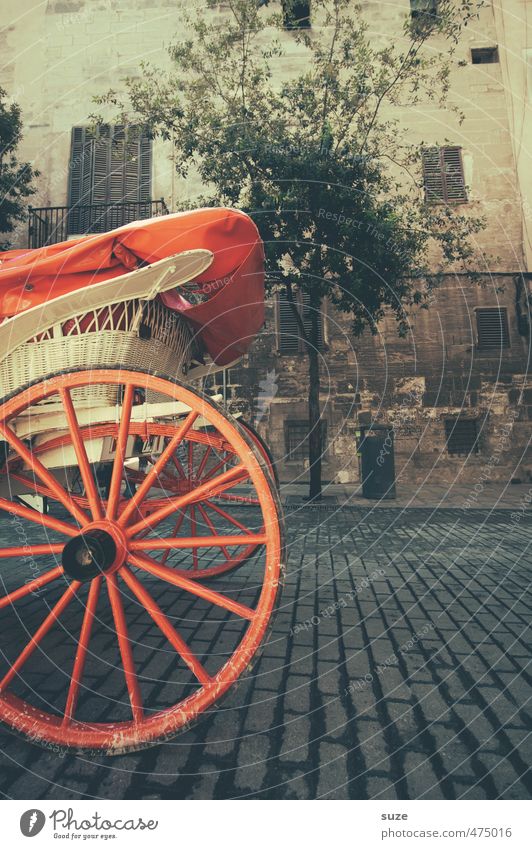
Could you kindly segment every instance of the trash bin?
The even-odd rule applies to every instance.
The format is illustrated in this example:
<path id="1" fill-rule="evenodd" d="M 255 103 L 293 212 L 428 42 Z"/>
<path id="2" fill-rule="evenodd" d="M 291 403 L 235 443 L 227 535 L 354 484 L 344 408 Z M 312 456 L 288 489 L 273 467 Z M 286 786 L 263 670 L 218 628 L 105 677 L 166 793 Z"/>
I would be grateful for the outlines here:
<path id="1" fill-rule="evenodd" d="M 360 426 L 358 433 L 358 452 L 360 460 L 360 471 L 362 483 L 362 496 L 369 499 L 392 499 L 396 498 L 395 485 L 394 440 L 393 428 L 386 425 L 379 425 L 369 424 Z"/>

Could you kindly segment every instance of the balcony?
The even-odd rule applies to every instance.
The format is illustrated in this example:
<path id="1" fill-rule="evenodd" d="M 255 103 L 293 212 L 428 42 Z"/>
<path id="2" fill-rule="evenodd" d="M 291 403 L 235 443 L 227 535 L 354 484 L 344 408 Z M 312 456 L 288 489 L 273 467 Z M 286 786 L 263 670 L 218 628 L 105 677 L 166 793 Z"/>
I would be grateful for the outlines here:
<path id="1" fill-rule="evenodd" d="M 168 214 L 168 209 L 163 199 L 155 201 L 129 202 L 110 204 L 101 204 L 34 208 L 29 206 L 29 220 L 28 243 L 29 248 L 37 248 L 63 241 L 81 235 L 105 232 L 134 221 Z"/>

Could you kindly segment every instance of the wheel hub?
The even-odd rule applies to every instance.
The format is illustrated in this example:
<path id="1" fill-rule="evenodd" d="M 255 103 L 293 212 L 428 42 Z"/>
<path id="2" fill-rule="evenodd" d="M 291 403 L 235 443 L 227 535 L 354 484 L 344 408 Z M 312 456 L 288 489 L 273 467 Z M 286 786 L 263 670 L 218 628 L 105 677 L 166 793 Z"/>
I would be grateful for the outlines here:
<path id="1" fill-rule="evenodd" d="M 62 563 L 64 571 L 71 579 L 78 581 L 88 581 L 102 574 L 108 574 L 115 571 L 124 563 L 126 551 L 125 541 L 123 535 L 117 527 L 106 523 L 106 526 L 90 526 L 77 536 L 72 538 L 65 546 L 62 553 Z"/>

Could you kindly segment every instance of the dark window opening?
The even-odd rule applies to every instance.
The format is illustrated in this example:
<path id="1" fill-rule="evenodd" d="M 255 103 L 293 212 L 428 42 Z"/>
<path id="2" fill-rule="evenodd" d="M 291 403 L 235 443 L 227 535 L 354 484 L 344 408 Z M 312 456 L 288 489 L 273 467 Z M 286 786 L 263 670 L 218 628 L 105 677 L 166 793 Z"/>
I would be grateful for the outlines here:
<path id="1" fill-rule="evenodd" d="M 416 26 L 429 26 L 435 23 L 438 12 L 438 0 L 410 0 L 410 11 L 412 23 Z"/>
<path id="2" fill-rule="evenodd" d="M 287 461 L 303 461 L 308 459 L 308 450 L 309 422 L 306 420 L 287 420 L 285 423 L 285 437 L 286 457 Z M 327 421 L 321 420 L 322 455 L 325 451 L 327 436 Z"/>
<path id="3" fill-rule="evenodd" d="M 285 294 L 281 293 L 278 297 L 278 348 L 280 353 L 287 354 L 293 354 L 304 353 L 305 349 L 304 344 L 300 338 L 298 324 L 292 308 Z M 302 319 L 306 334 L 310 334 L 311 328 L 311 316 L 309 306 L 309 294 L 299 291 L 295 296 L 298 312 Z M 323 350 L 324 346 L 323 323 L 323 315 L 320 313 L 318 325 L 318 350 Z"/>
<path id="4" fill-rule="evenodd" d="M 302 2 L 302 0 L 282 0 L 283 18 L 283 22 L 284 28 L 289 30 L 306 28 L 310 28 L 310 2 Z"/>
<path id="5" fill-rule="evenodd" d="M 476 310 L 477 332 L 478 349 L 498 349 L 510 347 L 509 328 L 507 310 L 505 307 L 502 308 L 495 307 L 491 308 L 481 308 Z"/>
<path id="6" fill-rule="evenodd" d="M 425 148 L 422 155 L 423 179 L 426 201 L 434 203 L 444 202 L 449 203 L 467 202 L 467 194 L 463 169 L 461 147 Z"/>
<path id="7" fill-rule="evenodd" d="M 478 444 L 478 421 L 475 419 L 457 418 L 445 419 L 445 430 L 447 450 L 450 455 L 468 455 L 472 453 L 478 453 L 479 449 Z"/>
<path id="8" fill-rule="evenodd" d="M 482 64 L 499 63 L 498 46 L 493 47 L 477 48 L 471 48 L 471 56 L 472 64 Z"/>

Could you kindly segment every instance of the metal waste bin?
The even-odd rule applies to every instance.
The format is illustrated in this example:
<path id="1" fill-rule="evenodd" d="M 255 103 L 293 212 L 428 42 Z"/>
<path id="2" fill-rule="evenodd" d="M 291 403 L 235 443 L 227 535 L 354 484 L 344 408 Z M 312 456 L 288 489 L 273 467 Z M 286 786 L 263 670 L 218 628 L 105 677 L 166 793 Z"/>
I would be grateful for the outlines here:
<path id="1" fill-rule="evenodd" d="M 363 497 L 370 499 L 392 499 L 396 498 L 395 485 L 394 440 L 394 432 L 392 426 L 368 424 L 359 426 L 358 437 L 358 450 Z"/>

